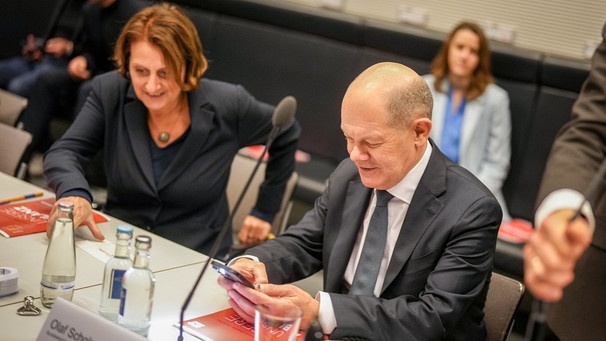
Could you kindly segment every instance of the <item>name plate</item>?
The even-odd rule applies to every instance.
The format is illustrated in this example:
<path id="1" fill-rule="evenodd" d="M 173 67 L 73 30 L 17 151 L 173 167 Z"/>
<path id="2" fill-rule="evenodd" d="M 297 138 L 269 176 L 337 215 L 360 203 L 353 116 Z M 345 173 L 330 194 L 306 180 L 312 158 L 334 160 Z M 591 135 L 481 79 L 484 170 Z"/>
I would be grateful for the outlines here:
<path id="1" fill-rule="evenodd" d="M 143 341 L 147 339 L 99 315 L 85 309 L 65 299 L 58 298 L 55 302 L 36 340 L 39 341 L 52 341 L 63 340 L 86 341 L 116 340 L 133 341 Z"/>

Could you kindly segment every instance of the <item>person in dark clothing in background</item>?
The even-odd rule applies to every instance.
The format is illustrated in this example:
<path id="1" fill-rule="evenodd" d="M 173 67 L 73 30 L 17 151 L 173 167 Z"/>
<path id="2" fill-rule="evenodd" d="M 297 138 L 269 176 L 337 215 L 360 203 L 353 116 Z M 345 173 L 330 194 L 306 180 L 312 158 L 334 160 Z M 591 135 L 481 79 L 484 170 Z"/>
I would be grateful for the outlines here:
<path id="1" fill-rule="evenodd" d="M 41 72 L 31 94 L 28 106 L 21 116 L 20 120 L 25 130 L 33 134 L 32 145 L 33 151 L 44 152 L 50 147 L 49 120 L 56 115 L 72 121 L 76 114 L 82 106 L 90 90 L 90 80 L 96 75 L 114 69 L 111 58 L 115 42 L 124 24 L 136 13 L 148 5 L 146 0 L 89 0 L 83 9 L 84 17 L 84 27 L 82 37 L 82 50 L 80 54 L 71 59 L 65 68 L 48 70 Z"/>
<path id="2" fill-rule="evenodd" d="M 73 44 L 79 40 L 83 28 L 82 11 L 84 0 L 64 0 L 55 10 L 44 38 L 40 37 L 36 38 L 32 33 L 28 35 L 22 49 L 21 55 L 0 60 L 0 87 L 6 90 L 23 97 L 28 97 L 40 73 L 46 70 L 61 69 L 66 68 L 71 57 L 79 48 Z"/>

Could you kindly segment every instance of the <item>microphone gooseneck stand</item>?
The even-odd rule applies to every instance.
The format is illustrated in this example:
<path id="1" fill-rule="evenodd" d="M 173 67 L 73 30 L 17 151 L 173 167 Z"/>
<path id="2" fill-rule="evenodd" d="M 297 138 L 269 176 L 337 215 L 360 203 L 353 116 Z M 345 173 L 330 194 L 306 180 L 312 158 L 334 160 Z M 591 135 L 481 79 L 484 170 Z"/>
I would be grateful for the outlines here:
<path id="1" fill-rule="evenodd" d="M 199 284 L 211 260 L 216 257 L 220 244 L 219 242 L 215 242 L 202 269 L 197 278 L 194 284 L 194 290 L 190 291 L 184 302 L 180 313 L 179 334 L 178 341 L 183 341 L 183 328 L 184 314 L 195 292 L 195 289 Z M 233 218 L 233 214 L 230 214 L 227 219 L 218 236 L 216 241 L 220 241 L 224 238 L 232 223 Z M 242 192 L 234 206 L 233 212 L 236 212 L 240 205 L 246 192 L 252 181 L 252 177 L 250 177 L 246 183 Z M 262 160 L 268 149 L 268 146 L 266 146 L 258 160 L 252 173 L 254 175 L 260 165 Z"/>
<path id="2" fill-rule="evenodd" d="M 265 155 L 270 148 L 276 138 L 283 128 L 287 128 L 294 122 L 294 114 L 296 110 L 296 100 L 292 96 L 287 96 L 277 105 L 272 118 L 273 128 L 269 134 L 267 142 L 252 171 L 243 189 L 236 202 L 232 211 L 228 216 L 217 237 L 213 245 L 206 261 L 196 280 L 192 289 L 187 296 L 183 304 L 180 312 L 178 341 L 183 341 L 183 328 L 184 314 L 192 299 L 196 289 L 208 267 L 211 260 L 216 257 L 217 253 L 222 241 L 226 234 L 231 228 L 234 214 L 238 209 Z"/>

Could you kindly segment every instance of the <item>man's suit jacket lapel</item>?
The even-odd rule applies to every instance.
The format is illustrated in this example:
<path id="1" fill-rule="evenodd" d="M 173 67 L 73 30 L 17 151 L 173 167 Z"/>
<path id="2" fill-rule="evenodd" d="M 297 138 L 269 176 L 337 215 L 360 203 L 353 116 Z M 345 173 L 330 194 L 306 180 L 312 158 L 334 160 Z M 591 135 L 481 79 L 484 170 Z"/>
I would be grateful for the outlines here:
<path id="1" fill-rule="evenodd" d="M 337 251 L 331 253 L 328 265 L 324 272 L 327 277 L 326 286 L 326 291 L 340 292 L 345 271 L 349 261 L 360 228 L 361 228 L 364 216 L 366 212 L 372 190 L 364 186 L 359 179 L 350 181 L 344 201 L 339 234 L 335 244 L 331 249 Z"/>
<path id="2" fill-rule="evenodd" d="M 384 283 L 381 292 L 385 291 L 402 270 L 422 236 L 427 232 L 429 227 L 444 207 L 443 202 L 438 198 L 446 190 L 446 169 L 443 155 L 433 144 L 434 148 L 427 167 L 413 196 L 395 246 L 387 271 Z"/>
<path id="3" fill-rule="evenodd" d="M 433 150 L 427 167 L 414 194 L 397 241 L 388 268 L 383 286 L 382 293 L 389 286 L 402 270 L 418 242 L 437 216 L 442 210 L 444 205 L 440 197 L 446 190 L 446 174 L 445 157 L 430 139 Z M 339 226 L 341 226 L 337 240 L 331 249 L 336 251 L 331 253 L 330 258 L 324 272 L 326 277 L 325 290 L 329 292 L 340 292 L 344 274 L 360 228 L 369 203 L 372 189 L 365 187 L 358 178 L 350 181 L 344 199 L 343 212 Z"/>

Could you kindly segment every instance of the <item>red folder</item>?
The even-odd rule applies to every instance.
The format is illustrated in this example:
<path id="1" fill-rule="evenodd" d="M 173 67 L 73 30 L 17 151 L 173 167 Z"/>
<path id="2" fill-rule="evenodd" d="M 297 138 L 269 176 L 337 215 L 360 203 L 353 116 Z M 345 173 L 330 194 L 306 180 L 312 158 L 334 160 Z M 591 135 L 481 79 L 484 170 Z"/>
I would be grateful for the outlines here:
<path id="1" fill-rule="evenodd" d="M 242 319 L 231 307 L 211 314 L 201 316 L 183 321 L 183 330 L 188 333 L 203 340 L 216 340 L 243 341 L 250 341 L 254 339 L 254 326 Z M 304 337 L 303 333 L 299 332 L 296 341 L 302 341 Z M 276 340 L 280 340 L 278 333 L 276 333 Z"/>
<path id="2" fill-rule="evenodd" d="M 51 210 L 56 200 L 55 198 L 47 198 L 43 199 L 26 201 L 10 204 L 0 205 L 0 234 L 7 238 L 29 234 L 37 233 L 46 231 L 46 225 Z M 106 222 L 109 220 L 105 215 L 93 210 L 93 216 L 96 223 Z"/>

